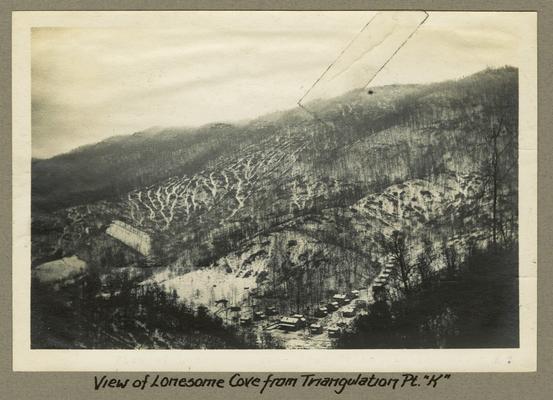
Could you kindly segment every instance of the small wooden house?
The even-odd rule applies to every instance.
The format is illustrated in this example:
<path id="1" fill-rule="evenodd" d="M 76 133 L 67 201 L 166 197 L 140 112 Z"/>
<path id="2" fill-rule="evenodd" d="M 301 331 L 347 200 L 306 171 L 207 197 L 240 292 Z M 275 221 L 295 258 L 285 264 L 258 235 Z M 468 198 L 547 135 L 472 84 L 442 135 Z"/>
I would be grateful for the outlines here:
<path id="1" fill-rule="evenodd" d="M 317 324 L 312 324 L 309 326 L 309 330 L 311 334 L 319 334 L 323 333 L 323 329 L 321 325 Z"/>
<path id="2" fill-rule="evenodd" d="M 280 319 L 279 324 L 279 328 L 285 330 L 291 331 L 295 331 L 301 328 L 301 322 L 299 318 L 289 317 L 284 317 Z"/>
<path id="3" fill-rule="evenodd" d="M 341 334 L 341 329 L 338 327 L 329 327 L 327 331 L 330 338 L 331 337 L 339 337 Z"/>
<path id="4" fill-rule="evenodd" d="M 255 312 L 253 316 L 253 319 L 256 320 L 262 320 L 266 318 L 265 313 L 261 312 Z"/>
<path id="5" fill-rule="evenodd" d="M 351 318 L 349 317 L 354 317 L 356 312 L 354 308 L 352 307 L 345 307 L 343 311 L 343 316 L 346 317 Z"/>
<path id="6" fill-rule="evenodd" d="M 307 322 L 305 316 L 301 314 L 295 314 L 291 316 L 293 317 L 291 318 L 297 318 L 299 320 L 300 328 L 304 328 L 306 326 Z"/>
<path id="7" fill-rule="evenodd" d="M 368 308 L 368 304 L 366 300 L 360 299 L 356 299 L 354 304 L 356 309 L 362 309 L 366 310 Z"/>
<path id="8" fill-rule="evenodd" d="M 224 305 L 222 306 L 226 307 L 228 303 L 228 300 L 224 299 L 220 299 L 215 301 L 215 305 Z"/>
<path id="9" fill-rule="evenodd" d="M 317 308 L 316 307 L 314 314 L 315 317 L 320 318 L 326 317 L 328 314 L 328 310 L 326 306 L 321 306 Z"/>
<path id="10" fill-rule="evenodd" d="M 267 316 L 271 316 L 278 315 L 278 309 L 276 307 L 272 306 L 268 307 L 267 306 L 265 313 Z"/>
<path id="11" fill-rule="evenodd" d="M 332 299 L 334 301 L 341 305 L 342 305 L 346 304 L 346 300 L 347 296 L 344 294 L 335 294 Z"/>

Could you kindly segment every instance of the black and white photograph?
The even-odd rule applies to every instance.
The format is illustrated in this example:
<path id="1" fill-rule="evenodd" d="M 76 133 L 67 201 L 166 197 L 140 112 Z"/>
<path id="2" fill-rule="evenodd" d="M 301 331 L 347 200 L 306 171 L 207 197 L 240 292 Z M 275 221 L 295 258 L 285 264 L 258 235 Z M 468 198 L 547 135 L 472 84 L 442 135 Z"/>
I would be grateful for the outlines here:
<path id="1" fill-rule="evenodd" d="M 45 23 L 31 24 L 23 48 L 28 57 L 26 117 L 18 120 L 24 134 L 18 139 L 29 155 L 14 158 L 23 177 L 19 204 L 14 196 L 14 207 L 26 208 L 14 236 L 23 252 L 18 268 L 23 314 L 20 319 L 28 331 L 18 331 L 31 350 L 110 350 L 203 350 L 213 358 L 222 350 L 276 350 L 271 357 L 289 352 L 299 359 L 347 350 L 457 350 L 530 351 L 535 344 L 536 223 L 535 176 L 535 14 L 510 12 L 355 11 L 215 12 L 52 13 Z M 509 354 L 508 364 L 528 365 Z"/>

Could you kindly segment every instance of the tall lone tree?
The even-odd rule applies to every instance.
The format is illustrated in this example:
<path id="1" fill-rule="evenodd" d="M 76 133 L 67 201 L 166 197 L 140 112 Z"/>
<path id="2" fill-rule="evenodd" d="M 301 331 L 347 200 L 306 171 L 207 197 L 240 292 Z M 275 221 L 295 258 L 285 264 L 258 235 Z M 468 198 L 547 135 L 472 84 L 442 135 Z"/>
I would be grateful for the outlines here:
<path id="1" fill-rule="evenodd" d="M 412 293 L 411 283 L 411 276 L 416 264 L 411 263 L 410 260 L 405 234 L 396 230 L 388 237 L 381 235 L 378 240 L 382 248 L 391 260 L 396 268 L 398 279 L 399 277 L 401 292 L 407 297 Z"/>

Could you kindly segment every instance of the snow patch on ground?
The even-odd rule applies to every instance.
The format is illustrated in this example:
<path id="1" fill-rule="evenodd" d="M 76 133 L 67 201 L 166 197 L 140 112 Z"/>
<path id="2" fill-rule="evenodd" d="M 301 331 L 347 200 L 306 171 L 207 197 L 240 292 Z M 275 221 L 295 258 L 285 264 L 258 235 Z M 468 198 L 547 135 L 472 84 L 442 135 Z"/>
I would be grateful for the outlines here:
<path id="1" fill-rule="evenodd" d="M 228 300 L 229 304 L 241 304 L 248 289 L 256 287 L 255 277 L 253 274 L 247 277 L 239 276 L 232 272 L 227 272 L 224 267 L 212 267 L 197 270 L 169 279 L 163 279 L 163 274 L 158 274 L 152 279 L 157 282 L 164 285 L 167 290 L 171 291 L 176 290 L 179 297 L 189 303 L 200 304 L 210 307 L 214 306 L 216 301 L 222 299 Z"/>
<path id="2" fill-rule="evenodd" d="M 33 275 L 44 283 L 50 283 L 72 278 L 85 272 L 87 264 L 76 256 L 72 256 L 49 262 L 40 265 L 33 270 Z"/>

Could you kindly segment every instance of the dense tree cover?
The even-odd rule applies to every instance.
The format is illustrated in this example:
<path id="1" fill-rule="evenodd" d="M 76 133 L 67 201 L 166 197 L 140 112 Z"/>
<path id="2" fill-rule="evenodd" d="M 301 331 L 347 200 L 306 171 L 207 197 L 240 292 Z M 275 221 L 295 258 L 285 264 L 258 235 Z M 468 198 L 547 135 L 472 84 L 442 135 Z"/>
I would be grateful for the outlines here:
<path id="1" fill-rule="evenodd" d="M 516 248 L 505 248 L 499 249 L 491 247 L 483 250 L 474 249 L 464 262 L 453 271 L 446 269 L 432 273 L 424 282 L 413 286 L 409 294 L 393 301 L 383 298 L 371 305 L 368 315 L 358 316 L 355 321 L 351 330 L 347 331 L 337 342 L 339 348 L 431 348 L 518 347 L 518 256 Z"/>
<path id="2" fill-rule="evenodd" d="M 175 292 L 170 293 L 164 288 L 156 284 L 138 284 L 137 280 L 123 273 L 110 277 L 107 281 L 105 276 L 101 279 L 97 273 L 90 273 L 58 290 L 53 290 L 51 285 L 45 285 L 33 279 L 32 285 L 31 308 L 31 340 L 33 348 L 211 348 L 257 348 L 256 336 L 251 330 L 232 327 L 223 324 L 221 319 L 212 315 L 204 306 L 193 308 L 180 300 Z"/>

